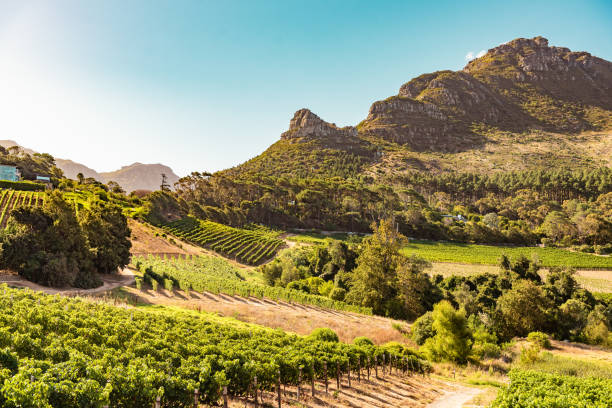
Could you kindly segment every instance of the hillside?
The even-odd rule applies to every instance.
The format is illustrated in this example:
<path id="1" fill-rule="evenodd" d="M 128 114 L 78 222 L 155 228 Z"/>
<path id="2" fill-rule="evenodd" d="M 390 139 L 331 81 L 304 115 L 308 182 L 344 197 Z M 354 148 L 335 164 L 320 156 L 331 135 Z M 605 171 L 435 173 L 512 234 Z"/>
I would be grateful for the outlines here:
<path id="1" fill-rule="evenodd" d="M 421 75 L 402 85 L 398 94 L 372 104 L 367 117 L 355 127 L 340 128 L 321 119 L 307 109 L 297 111 L 288 129 L 277 142 L 262 154 L 227 172 L 232 175 L 259 173 L 270 175 L 301 175 L 305 173 L 329 176 L 351 176 L 362 174 L 377 176 L 409 170 L 489 172 L 546 168 L 553 163 L 559 167 L 586 168 L 609 166 L 612 148 L 612 63 L 585 52 L 573 52 L 566 48 L 550 46 L 545 38 L 538 37 L 531 39 L 519 38 L 489 50 L 484 56 L 471 61 L 460 71 L 445 70 Z"/>
<path id="2" fill-rule="evenodd" d="M 85 178 L 93 178 L 105 184 L 111 181 L 115 181 L 128 193 L 135 190 L 149 190 L 154 191 L 160 188 L 162 173 L 166 174 L 168 183 L 171 187 L 177 182 L 179 178 L 170 167 L 160 164 L 152 164 L 134 163 L 117 170 L 109 172 L 99 172 L 83 164 L 66 159 L 55 158 L 55 162 L 58 168 L 62 170 L 65 177 L 72 179 L 77 179 L 77 174 L 82 173 Z M 4 147 L 19 146 L 25 153 L 32 154 L 36 153 L 34 150 L 20 146 L 17 142 L 10 140 L 0 140 L 0 146 Z"/>

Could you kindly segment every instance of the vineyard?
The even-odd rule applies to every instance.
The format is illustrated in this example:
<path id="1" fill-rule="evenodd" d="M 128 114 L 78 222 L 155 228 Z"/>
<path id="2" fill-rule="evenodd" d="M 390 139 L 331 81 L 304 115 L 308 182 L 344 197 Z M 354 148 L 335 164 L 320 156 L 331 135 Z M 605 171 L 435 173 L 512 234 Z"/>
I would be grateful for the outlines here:
<path id="1" fill-rule="evenodd" d="M 240 229 L 209 221 L 203 221 L 191 217 L 187 217 L 161 226 L 166 231 L 182 239 L 211 249 L 216 252 L 248 264 L 255 265 L 273 256 L 283 244 L 282 240 L 278 238 L 278 232 L 263 227 L 248 229 Z"/>
<path id="2" fill-rule="evenodd" d="M 209 292 L 216 294 L 220 293 L 245 297 L 267 298 L 273 300 L 279 300 L 343 311 L 347 311 L 371 315 L 371 309 L 352 305 L 322 296 L 308 294 L 301 291 L 245 281 L 234 267 L 221 259 L 210 257 L 202 257 L 172 260 L 150 257 L 133 257 L 132 262 L 143 274 L 143 279 L 149 284 L 169 288 L 178 287 L 184 291 Z"/>
<path id="3" fill-rule="evenodd" d="M 68 298 L 9 288 L 5 284 L 0 291 L 0 407 L 70 408 L 107 406 L 129 408 L 150 408 L 157 397 L 161 398 L 162 406 L 179 408 L 193 406 L 194 394 L 200 403 L 216 404 L 225 386 L 230 397 L 247 397 L 255 375 L 260 389 L 271 390 L 281 384 L 296 385 L 303 381 L 317 381 L 352 371 L 353 375 L 367 367 L 377 367 L 379 362 L 405 372 L 427 372 L 429 365 L 401 346 L 377 347 L 364 342 L 354 345 L 324 340 L 317 336 L 302 337 L 251 325 L 237 325 L 212 315 L 172 311 L 149 311 L 121 308 L 76 298 Z"/>
<path id="4" fill-rule="evenodd" d="M 509 373 L 511 382 L 508 387 L 501 391 L 498 397 L 491 406 L 495 408 L 509 408 L 513 407 L 534 408 L 553 408 L 562 407 L 585 408 L 609 408 L 612 400 L 612 380 L 596 378 L 582 378 L 529 371 L 514 370 Z"/>
<path id="5" fill-rule="evenodd" d="M 530 259 L 535 255 L 544 267 L 567 266 L 584 269 L 612 269 L 612 256 L 601 256 L 571 251 L 563 249 L 546 247 L 509 247 L 429 241 L 412 241 L 401 250 L 404 255 L 415 255 L 420 256 L 432 262 L 448 262 L 472 264 L 484 264 L 497 265 L 501 256 L 505 254 L 511 258 L 517 258 L 521 256 L 525 256 Z"/>
<path id="6" fill-rule="evenodd" d="M 9 216 L 11 210 L 20 206 L 42 206 L 45 198 L 45 193 L 36 191 L 24 191 L 9 189 L 0 189 L 0 228 L 5 228 L 7 224 Z"/>

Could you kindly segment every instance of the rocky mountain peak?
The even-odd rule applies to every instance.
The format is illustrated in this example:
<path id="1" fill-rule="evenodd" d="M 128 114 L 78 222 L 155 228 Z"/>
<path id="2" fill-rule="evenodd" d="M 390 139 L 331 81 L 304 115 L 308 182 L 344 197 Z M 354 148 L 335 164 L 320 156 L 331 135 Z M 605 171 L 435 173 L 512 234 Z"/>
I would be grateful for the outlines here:
<path id="1" fill-rule="evenodd" d="M 285 132 L 281 135 L 281 139 L 312 138 L 329 138 L 338 139 L 357 136 L 357 129 L 351 126 L 341 128 L 332 123 L 326 122 L 308 109 L 301 109 L 296 111 L 290 122 L 289 130 Z"/>

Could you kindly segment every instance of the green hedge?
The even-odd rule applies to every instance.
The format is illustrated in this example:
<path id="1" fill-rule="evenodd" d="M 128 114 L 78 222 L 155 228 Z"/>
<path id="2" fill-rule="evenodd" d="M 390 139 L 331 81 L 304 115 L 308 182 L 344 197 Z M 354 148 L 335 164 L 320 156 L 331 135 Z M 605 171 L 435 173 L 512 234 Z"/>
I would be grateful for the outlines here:
<path id="1" fill-rule="evenodd" d="M 44 191 L 46 188 L 45 184 L 28 181 L 21 181 L 17 182 L 6 180 L 0 180 L 0 188 L 12 189 L 16 190 L 27 191 Z"/>

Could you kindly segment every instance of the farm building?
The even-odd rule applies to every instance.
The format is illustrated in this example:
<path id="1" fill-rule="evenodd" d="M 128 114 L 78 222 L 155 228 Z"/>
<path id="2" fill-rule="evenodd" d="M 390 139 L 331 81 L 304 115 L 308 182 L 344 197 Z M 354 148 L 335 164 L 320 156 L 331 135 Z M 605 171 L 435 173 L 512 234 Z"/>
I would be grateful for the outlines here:
<path id="1" fill-rule="evenodd" d="M 6 165 L 0 165 L 0 180 L 17 181 L 19 181 L 21 174 L 19 170 L 16 166 Z"/>

